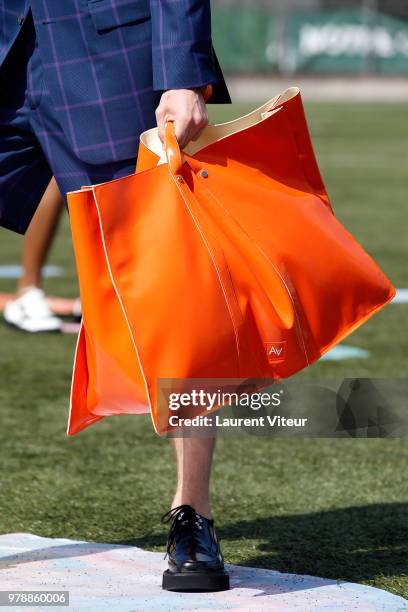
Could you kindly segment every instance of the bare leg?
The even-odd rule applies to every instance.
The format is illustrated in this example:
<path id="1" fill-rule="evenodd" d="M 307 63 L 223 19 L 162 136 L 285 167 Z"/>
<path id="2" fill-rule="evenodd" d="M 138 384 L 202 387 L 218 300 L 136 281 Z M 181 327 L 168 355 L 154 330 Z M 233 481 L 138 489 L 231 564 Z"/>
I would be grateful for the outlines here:
<path id="1" fill-rule="evenodd" d="M 20 295 L 26 288 L 34 286 L 39 287 L 41 283 L 41 269 L 47 256 L 54 237 L 63 208 L 63 202 L 57 185 L 54 178 L 50 182 L 28 228 L 24 238 L 24 242 L 22 262 L 23 268 L 23 274 L 18 283 L 17 291 Z"/>
<path id="2" fill-rule="evenodd" d="M 177 489 L 173 500 L 172 507 L 178 506 L 182 504 L 187 504 L 192 506 L 198 513 L 207 518 L 211 519 L 212 515 L 209 498 L 209 485 L 211 470 L 212 459 L 215 443 L 215 438 L 178 438 L 174 440 L 177 462 Z"/>

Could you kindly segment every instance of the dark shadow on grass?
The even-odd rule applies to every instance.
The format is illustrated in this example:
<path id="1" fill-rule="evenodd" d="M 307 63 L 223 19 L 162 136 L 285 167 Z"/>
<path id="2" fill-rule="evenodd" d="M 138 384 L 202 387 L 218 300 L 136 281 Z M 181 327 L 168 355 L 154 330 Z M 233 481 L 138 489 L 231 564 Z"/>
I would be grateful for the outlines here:
<path id="1" fill-rule="evenodd" d="M 385 577 L 408 575 L 408 503 L 391 503 L 338 509 L 315 513 L 244 520 L 225 525 L 217 531 L 224 542 L 224 554 L 228 541 L 251 540 L 260 540 L 257 550 L 246 559 L 241 560 L 238 564 L 271 569 L 282 572 L 316 576 L 354 582 L 366 581 L 380 575 Z M 128 544 L 148 549 L 164 545 L 167 533 L 161 532 L 117 543 Z M 246 510 L 243 504 L 243 515 Z"/>

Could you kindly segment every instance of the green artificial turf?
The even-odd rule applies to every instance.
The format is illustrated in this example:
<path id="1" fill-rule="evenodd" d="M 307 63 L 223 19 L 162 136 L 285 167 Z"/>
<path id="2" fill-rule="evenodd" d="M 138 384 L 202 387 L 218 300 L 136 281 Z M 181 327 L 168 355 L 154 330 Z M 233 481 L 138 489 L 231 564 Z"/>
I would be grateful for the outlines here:
<path id="1" fill-rule="evenodd" d="M 316 440 L 261 438 L 220 438 L 216 451 L 212 488 L 213 503 L 227 562 L 371 584 L 408 597 L 408 528 L 407 441 L 396 439 Z M 160 515 L 167 510 L 174 484 L 173 452 L 169 442 L 154 435 L 149 417 L 123 416 L 104 420 L 72 438 L 66 438 L 69 386 L 76 337 L 68 335 L 27 336 L 0 325 L 0 533 L 22 532 L 106 542 L 124 542 L 163 551 L 167 531 L 159 523 Z M 397 286 L 408 287 L 406 224 L 406 145 L 408 134 L 405 105 L 313 103 L 306 106 L 320 167 L 337 216 L 365 247 Z M 318 362 L 301 375 L 314 378 L 358 376 L 402 378 L 407 376 L 407 305 L 390 305 L 347 339 L 346 343 L 370 350 L 370 359 Z M 49 263 L 64 267 L 63 277 L 45 280 L 44 287 L 51 295 L 76 296 L 77 288 L 67 219 L 63 221 Z M 20 237 L 0 230 L 0 263 L 19 263 Z M 210 107 L 210 119 L 217 123 L 255 108 L 255 104 Z M 0 280 L 0 291 L 12 291 L 15 281 Z"/>

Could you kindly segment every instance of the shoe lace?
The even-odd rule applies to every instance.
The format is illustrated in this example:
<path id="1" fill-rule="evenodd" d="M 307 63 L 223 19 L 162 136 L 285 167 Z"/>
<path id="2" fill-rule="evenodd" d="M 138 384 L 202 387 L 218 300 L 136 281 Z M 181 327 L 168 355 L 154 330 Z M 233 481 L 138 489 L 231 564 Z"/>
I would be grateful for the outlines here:
<path id="1" fill-rule="evenodd" d="M 194 542 L 196 535 L 196 531 L 194 527 L 196 527 L 201 530 L 202 528 L 202 519 L 191 506 L 185 504 L 178 506 L 171 509 L 161 517 L 161 523 L 163 524 L 171 522 L 171 524 L 167 542 L 167 550 L 164 559 L 175 549 L 175 538 L 179 531 L 184 528 L 189 528 L 189 534 L 192 538 Z"/>

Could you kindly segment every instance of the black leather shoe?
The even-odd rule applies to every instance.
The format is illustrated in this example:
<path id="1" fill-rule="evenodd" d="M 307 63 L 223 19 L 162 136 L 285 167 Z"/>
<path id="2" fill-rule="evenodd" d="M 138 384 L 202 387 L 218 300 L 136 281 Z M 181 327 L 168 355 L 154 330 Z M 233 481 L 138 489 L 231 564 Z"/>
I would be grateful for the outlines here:
<path id="1" fill-rule="evenodd" d="M 162 523 L 171 522 L 170 530 L 167 543 L 168 569 L 164 572 L 162 586 L 164 590 L 179 591 L 220 591 L 229 589 L 229 577 L 224 568 L 224 561 L 214 529 L 214 521 L 206 518 L 197 513 L 190 505 L 181 505 L 170 510 L 161 519 Z"/>

